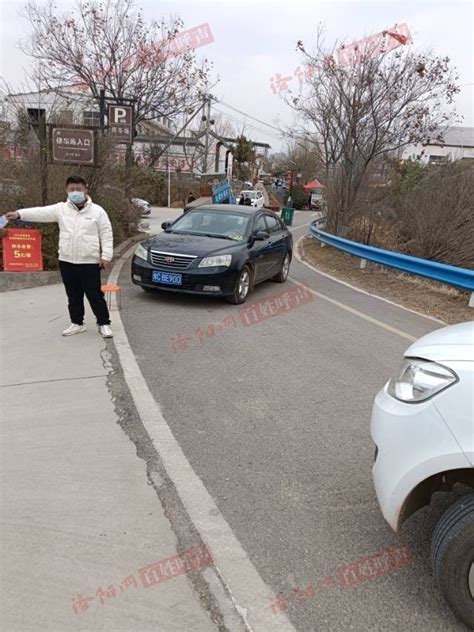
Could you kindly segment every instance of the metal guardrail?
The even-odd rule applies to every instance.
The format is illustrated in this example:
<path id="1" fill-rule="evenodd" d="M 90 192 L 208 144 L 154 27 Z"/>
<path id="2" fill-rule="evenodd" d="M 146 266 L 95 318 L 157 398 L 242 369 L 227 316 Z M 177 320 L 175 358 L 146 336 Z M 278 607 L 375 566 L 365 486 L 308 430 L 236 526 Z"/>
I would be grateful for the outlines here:
<path id="1" fill-rule="evenodd" d="M 400 270 L 407 273 L 424 277 L 435 281 L 442 282 L 474 293 L 474 270 L 470 270 L 416 257 L 361 244 L 333 235 L 322 230 L 318 227 L 325 222 L 326 217 L 321 217 L 310 223 L 310 234 L 323 242 L 347 253 L 382 265 Z"/>

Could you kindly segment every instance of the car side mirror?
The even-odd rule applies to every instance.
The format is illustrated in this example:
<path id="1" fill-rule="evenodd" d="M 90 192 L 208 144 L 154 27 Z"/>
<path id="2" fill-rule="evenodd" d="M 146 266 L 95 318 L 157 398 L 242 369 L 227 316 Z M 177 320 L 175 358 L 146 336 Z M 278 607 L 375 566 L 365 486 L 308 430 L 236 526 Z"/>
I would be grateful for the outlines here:
<path id="1" fill-rule="evenodd" d="M 253 238 L 256 241 L 263 241 L 269 238 L 270 234 L 266 231 L 256 231 L 258 232 L 254 233 Z"/>
<path id="2" fill-rule="evenodd" d="M 171 225 L 171 222 L 167 221 L 161 224 L 161 228 L 164 230 L 168 229 Z"/>

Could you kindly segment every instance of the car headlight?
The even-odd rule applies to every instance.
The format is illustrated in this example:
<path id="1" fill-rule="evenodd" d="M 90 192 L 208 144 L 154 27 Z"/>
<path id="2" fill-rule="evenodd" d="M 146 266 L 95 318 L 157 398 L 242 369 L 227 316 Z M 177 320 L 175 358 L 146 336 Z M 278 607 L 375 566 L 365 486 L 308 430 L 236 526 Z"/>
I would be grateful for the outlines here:
<path id="1" fill-rule="evenodd" d="M 146 261 L 148 260 L 148 251 L 140 244 L 139 244 L 136 249 L 134 254 L 139 258 L 140 258 Z"/>
<path id="2" fill-rule="evenodd" d="M 203 258 L 198 267 L 226 267 L 230 266 L 232 258 L 232 254 L 222 255 L 214 256 Z"/>
<path id="3" fill-rule="evenodd" d="M 416 359 L 407 359 L 403 364 L 399 376 L 390 380 L 387 389 L 389 394 L 393 397 L 401 401 L 408 403 L 418 403 L 426 400 L 458 381 L 457 375 L 451 370 L 446 367 L 431 361 Z"/>

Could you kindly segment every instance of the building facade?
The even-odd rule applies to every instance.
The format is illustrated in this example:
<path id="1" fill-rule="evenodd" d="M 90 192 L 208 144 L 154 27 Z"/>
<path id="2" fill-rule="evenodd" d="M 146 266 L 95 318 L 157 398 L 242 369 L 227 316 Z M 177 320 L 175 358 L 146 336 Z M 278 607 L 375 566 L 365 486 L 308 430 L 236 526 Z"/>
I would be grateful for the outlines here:
<path id="1" fill-rule="evenodd" d="M 206 143 L 206 130 L 201 128 L 194 130 L 188 128 L 177 137 L 171 120 L 157 113 L 152 120 L 142 121 L 135 126 L 135 135 L 132 149 L 135 161 L 138 165 L 147 166 L 161 172 L 175 171 L 179 170 L 190 175 L 201 176 L 206 168 L 206 174 L 231 177 L 233 164 L 231 146 L 237 142 L 235 138 L 221 137 L 208 130 Z M 35 134 L 31 132 L 27 144 L 19 143 L 17 131 L 21 126 L 22 122 L 28 125 L 42 119 L 50 126 L 82 126 L 100 129 L 100 112 L 98 100 L 82 85 L 68 85 L 53 90 L 44 90 L 6 95 L 0 103 L 0 122 L 5 132 L 2 144 L 2 153 L 5 158 L 21 160 L 31 154 L 31 146 L 38 142 Z M 258 158 L 267 157 L 270 147 L 267 143 L 252 142 Z M 126 146 L 118 142 L 114 151 L 117 161 L 121 162 L 125 160 Z"/>
<path id="2" fill-rule="evenodd" d="M 435 164 L 448 161 L 463 160 L 474 160 L 474 128 L 454 126 L 441 133 L 444 142 L 434 141 L 424 144 L 406 146 L 401 157 L 404 161 L 409 159 L 419 161 L 424 164 Z"/>

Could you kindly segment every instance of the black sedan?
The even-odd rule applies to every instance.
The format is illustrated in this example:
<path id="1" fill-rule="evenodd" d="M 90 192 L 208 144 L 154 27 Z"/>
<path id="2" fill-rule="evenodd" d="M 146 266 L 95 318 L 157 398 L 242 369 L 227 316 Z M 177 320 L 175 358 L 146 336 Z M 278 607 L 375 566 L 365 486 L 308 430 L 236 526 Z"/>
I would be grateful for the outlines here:
<path id="1" fill-rule="evenodd" d="M 132 281 L 147 291 L 158 290 L 174 291 L 205 295 L 223 296 L 232 304 L 240 304 L 245 301 L 251 289 L 257 284 L 268 279 L 281 283 L 285 282 L 288 276 L 292 253 L 293 242 L 291 234 L 278 216 L 270 210 L 234 205 L 210 205 L 192 209 L 173 222 L 162 223 L 163 232 L 141 243 L 133 256 L 131 270 Z"/>

